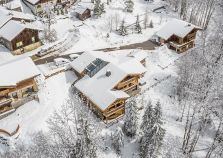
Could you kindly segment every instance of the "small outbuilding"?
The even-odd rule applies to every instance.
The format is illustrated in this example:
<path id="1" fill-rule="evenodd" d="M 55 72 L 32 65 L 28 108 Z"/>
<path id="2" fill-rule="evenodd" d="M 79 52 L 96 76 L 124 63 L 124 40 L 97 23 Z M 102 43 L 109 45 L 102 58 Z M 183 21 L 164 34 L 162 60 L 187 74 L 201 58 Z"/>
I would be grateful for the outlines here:
<path id="1" fill-rule="evenodd" d="M 86 20 L 86 19 L 91 17 L 91 10 L 89 8 L 85 7 L 79 7 L 75 9 L 75 13 L 77 18 L 83 21 Z"/>

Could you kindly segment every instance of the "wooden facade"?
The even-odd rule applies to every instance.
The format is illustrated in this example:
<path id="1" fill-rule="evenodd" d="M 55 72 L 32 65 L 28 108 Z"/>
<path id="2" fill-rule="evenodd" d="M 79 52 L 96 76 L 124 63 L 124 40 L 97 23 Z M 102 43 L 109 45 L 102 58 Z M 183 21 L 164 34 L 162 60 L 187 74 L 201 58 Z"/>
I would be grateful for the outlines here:
<path id="1" fill-rule="evenodd" d="M 125 114 L 125 106 L 126 100 L 129 98 L 122 98 L 118 99 L 110 105 L 105 109 L 103 110 L 96 104 L 92 101 L 86 96 L 82 93 L 77 90 L 79 94 L 79 96 L 94 112 L 97 115 L 103 120 L 107 123 L 111 120 L 115 119 Z M 121 90 L 125 92 L 131 96 L 137 94 L 139 90 L 139 78 L 142 76 L 140 75 L 128 75 L 113 88 L 113 90 Z"/>
<path id="2" fill-rule="evenodd" d="M 91 17 L 91 10 L 87 8 L 86 9 L 83 13 L 76 13 L 76 17 L 81 20 L 83 21 L 86 20 L 86 19 Z"/>
<path id="3" fill-rule="evenodd" d="M 25 53 L 26 52 L 33 50 L 41 46 L 41 43 L 38 34 L 38 30 L 27 29 L 26 27 L 19 35 L 18 35 L 13 39 L 10 41 L 9 41 L 3 37 L 2 38 L 2 44 L 16 55 Z"/>
<path id="4" fill-rule="evenodd" d="M 34 14 L 41 14 L 43 12 L 44 8 L 44 6 L 48 3 L 56 4 L 57 0 L 39 0 L 37 3 L 33 4 L 28 1 L 30 0 L 23 0 L 25 4 L 29 7 Z"/>
<path id="5" fill-rule="evenodd" d="M 183 38 L 179 37 L 175 35 L 173 35 L 167 40 L 160 38 L 159 37 L 159 41 L 161 44 L 165 44 L 167 43 L 169 48 L 175 50 L 177 52 L 181 53 L 186 51 L 195 46 L 195 42 L 196 34 L 199 29 L 195 28 Z"/>
<path id="6" fill-rule="evenodd" d="M 18 108 L 17 107 L 16 103 L 34 94 L 38 91 L 38 89 L 35 81 L 34 78 L 32 78 L 24 81 L 19 82 L 16 86 L 0 87 L 0 115 L 5 113 L 16 108 Z"/>

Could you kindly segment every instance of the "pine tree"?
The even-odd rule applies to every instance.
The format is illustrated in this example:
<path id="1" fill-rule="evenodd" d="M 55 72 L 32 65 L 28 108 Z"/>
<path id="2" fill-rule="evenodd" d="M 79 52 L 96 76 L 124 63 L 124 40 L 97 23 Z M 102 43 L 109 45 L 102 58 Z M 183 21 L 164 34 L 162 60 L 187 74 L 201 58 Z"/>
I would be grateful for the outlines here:
<path id="1" fill-rule="evenodd" d="M 113 136 L 112 134 L 112 144 L 117 154 L 120 155 L 121 153 L 121 147 L 125 146 L 124 145 L 124 135 L 122 129 L 119 127 L 118 127 L 115 132 Z"/>
<path id="2" fill-rule="evenodd" d="M 149 152 L 150 150 L 150 156 L 152 156 L 160 154 L 159 151 L 162 144 L 163 139 L 165 134 L 165 129 L 161 126 L 163 125 L 162 116 L 161 106 L 159 101 L 158 101 L 154 109 L 155 124 L 154 125 L 151 131 L 152 138 L 151 145 L 148 147 L 150 147 Z"/>
<path id="3" fill-rule="evenodd" d="M 100 3 L 100 8 L 102 13 L 103 13 L 107 12 L 105 10 L 104 3 L 102 3 L 101 5 Z"/>
<path id="4" fill-rule="evenodd" d="M 146 132 L 147 128 L 150 126 L 151 128 L 152 124 L 152 122 L 151 124 L 153 117 L 152 119 L 153 115 L 153 110 L 152 105 L 150 100 L 147 104 L 147 106 L 145 112 L 143 116 L 143 118 L 141 126 L 141 130 L 144 132 Z"/>
<path id="5" fill-rule="evenodd" d="M 148 25 L 149 20 L 148 17 L 148 11 L 147 9 L 144 17 L 143 26 L 144 24 L 144 29 L 146 29 Z"/>
<path id="6" fill-rule="evenodd" d="M 90 123 L 88 121 L 81 117 L 79 121 L 78 135 L 78 139 L 76 143 L 77 152 L 74 154 L 78 157 L 84 157 L 93 158 L 97 157 L 96 150 L 97 152 L 97 148 L 92 138 L 91 134 L 93 133 Z"/>
<path id="7" fill-rule="evenodd" d="M 94 10 L 93 8 L 94 15 L 98 16 L 97 17 L 101 16 L 101 14 L 107 12 L 105 10 L 104 3 L 101 3 L 101 0 L 95 0 Z"/>
<path id="8" fill-rule="evenodd" d="M 148 148 L 150 144 L 151 139 L 151 135 L 150 132 L 154 124 L 154 108 L 153 110 L 152 105 L 150 101 L 149 101 L 146 108 L 145 112 L 143 116 L 143 120 L 141 125 L 141 129 L 143 133 L 142 139 L 140 141 L 140 148 L 139 146 L 140 157 L 145 158 L 143 157 L 147 157 L 149 151 Z"/>
<path id="9" fill-rule="evenodd" d="M 97 17 L 101 16 L 102 12 L 101 7 L 101 0 L 95 0 L 95 3 L 93 11 L 95 16 L 97 16 Z"/>
<path id="10" fill-rule="evenodd" d="M 154 27 L 153 22 L 151 19 L 149 26 L 151 28 L 153 28 Z"/>
<path id="11" fill-rule="evenodd" d="M 159 154 L 159 150 L 162 144 L 163 138 L 165 134 L 165 129 L 162 128 L 163 123 L 162 118 L 161 106 L 159 101 L 158 101 L 155 108 L 153 109 L 150 102 L 147 108 L 143 117 L 143 120 L 141 128 L 144 134 L 140 142 L 140 155 L 142 158 L 147 157 L 155 157 Z"/>
<path id="12" fill-rule="evenodd" d="M 138 116 L 137 117 L 138 113 L 138 109 L 136 105 L 136 100 L 132 99 L 133 100 L 130 100 L 128 104 L 126 106 L 126 111 L 125 120 L 124 127 L 123 131 L 124 131 L 126 135 L 131 137 L 135 136 L 137 130 Z"/>
<path id="13" fill-rule="evenodd" d="M 127 0 L 124 2 L 126 6 L 125 10 L 128 12 L 133 12 L 134 4 L 135 3 L 131 0 Z"/>
<path id="14" fill-rule="evenodd" d="M 142 33 L 142 30 L 139 19 L 139 15 L 137 15 L 136 24 L 135 25 L 135 29 L 137 32 L 138 33 Z"/>
<path id="15" fill-rule="evenodd" d="M 119 31 L 120 35 L 124 36 L 127 35 L 127 30 L 125 25 L 125 21 L 123 20 L 120 27 L 118 31 Z"/>

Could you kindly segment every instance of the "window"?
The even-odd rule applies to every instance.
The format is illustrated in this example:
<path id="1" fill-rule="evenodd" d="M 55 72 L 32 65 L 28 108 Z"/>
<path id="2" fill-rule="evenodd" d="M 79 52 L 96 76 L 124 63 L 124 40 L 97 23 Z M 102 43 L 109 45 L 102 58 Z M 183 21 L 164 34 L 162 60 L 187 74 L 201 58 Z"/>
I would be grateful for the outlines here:
<path id="1" fill-rule="evenodd" d="M 35 41 L 35 37 L 32 37 L 32 41 L 34 44 Z"/>
<path id="2" fill-rule="evenodd" d="M 15 93 L 12 93 L 12 97 L 14 98 L 18 98 L 17 92 L 13 92 Z"/>
<path id="3" fill-rule="evenodd" d="M 18 48 L 22 46 L 23 46 L 23 42 L 21 41 L 16 43 L 16 47 Z"/>

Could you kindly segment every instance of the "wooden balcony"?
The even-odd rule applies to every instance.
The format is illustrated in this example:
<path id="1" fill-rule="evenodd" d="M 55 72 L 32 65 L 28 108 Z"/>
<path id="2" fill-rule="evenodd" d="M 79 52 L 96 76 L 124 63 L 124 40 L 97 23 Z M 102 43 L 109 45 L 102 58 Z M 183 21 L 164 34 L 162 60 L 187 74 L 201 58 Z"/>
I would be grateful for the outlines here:
<path id="1" fill-rule="evenodd" d="M 7 96 L 9 92 L 9 89 L 5 89 L 5 90 L 0 91 L 0 97 L 5 96 Z"/>
<path id="2" fill-rule="evenodd" d="M 10 104 L 12 101 L 12 99 L 10 98 L 2 98 L 4 99 L 0 99 L 0 108 L 5 106 L 6 105 Z"/>

